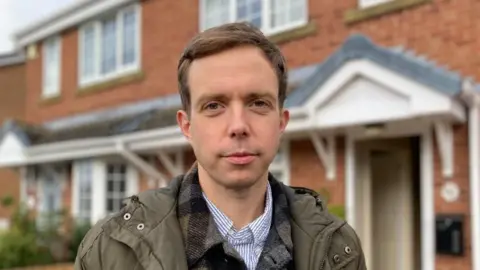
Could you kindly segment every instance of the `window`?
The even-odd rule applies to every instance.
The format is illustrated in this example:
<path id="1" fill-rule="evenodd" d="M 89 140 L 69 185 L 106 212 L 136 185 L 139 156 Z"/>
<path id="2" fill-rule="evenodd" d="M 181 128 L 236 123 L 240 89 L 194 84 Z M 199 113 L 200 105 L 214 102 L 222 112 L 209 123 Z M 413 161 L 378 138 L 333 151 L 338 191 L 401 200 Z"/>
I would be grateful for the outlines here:
<path id="1" fill-rule="evenodd" d="M 90 223 L 91 218 L 92 206 L 92 185 L 93 181 L 92 180 L 93 176 L 92 163 L 87 161 L 82 161 L 77 164 L 77 171 L 78 175 L 77 186 L 78 193 L 77 202 L 78 206 L 77 219 L 82 222 Z"/>
<path id="2" fill-rule="evenodd" d="M 135 6 L 118 11 L 97 21 L 91 22 L 82 27 L 80 31 L 80 51 L 79 55 L 80 59 L 79 75 L 80 79 L 80 85 L 84 86 L 86 84 L 93 83 L 109 79 L 135 70 L 139 68 L 140 57 L 139 52 L 140 35 L 139 20 L 139 8 Z"/>
<path id="3" fill-rule="evenodd" d="M 229 22 L 240 21 L 247 21 L 260 28 L 265 34 L 272 34 L 305 24 L 307 21 L 307 0 L 201 0 L 202 7 L 201 26 L 203 30 Z"/>
<path id="4" fill-rule="evenodd" d="M 106 168 L 107 170 L 106 181 L 107 179 L 107 190 L 106 201 L 107 205 L 106 209 L 108 214 L 111 214 L 120 211 L 123 206 L 123 202 L 126 198 L 127 172 L 127 165 L 120 163 L 113 163 L 111 164 L 107 164 Z"/>
<path id="5" fill-rule="evenodd" d="M 62 197 L 62 192 L 60 180 L 57 176 L 45 173 L 42 173 L 40 182 L 39 197 L 39 208 L 37 220 L 37 224 L 41 229 L 46 228 L 50 228 L 57 225 L 60 220 L 59 212 L 61 209 L 62 205 L 61 201 Z"/>
<path id="6" fill-rule="evenodd" d="M 43 44 L 43 86 L 42 97 L 47 98 L 59 95 L 60 89 L 60 37 L 54 37 L 46 40 Z"/>
<path id="7" fill-rule="evenodd" d="M 359 4 L 360 8 L 365 8 L 377 5 L 383 3 L 388 2 L 393 0 L 359 0 Z"/>

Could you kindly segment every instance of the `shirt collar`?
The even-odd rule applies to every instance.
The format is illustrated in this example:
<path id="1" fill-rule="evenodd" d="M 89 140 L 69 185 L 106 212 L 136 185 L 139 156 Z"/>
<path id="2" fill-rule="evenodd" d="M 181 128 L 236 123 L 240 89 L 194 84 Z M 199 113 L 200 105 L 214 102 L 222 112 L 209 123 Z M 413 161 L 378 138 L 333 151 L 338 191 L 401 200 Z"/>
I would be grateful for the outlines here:
<path id="1" fill-rule="evenodd" d="M 256 219 L 245 227 L 239 231 L 249 230 L 253 237 L 255 243 L 258 244 L 265 242 L 269 232 L 272 221 L 273 209 L 272 191 L 271 187 L 269 182 L 267 185 L 266 199 L 263 214 Z M 230 234 L 233 229 L 233 221 L 229 218 L 214 204 L 208 198 L 204 192 L 203 196 L 211 213 L 220 233 L 227 239 Z"/>

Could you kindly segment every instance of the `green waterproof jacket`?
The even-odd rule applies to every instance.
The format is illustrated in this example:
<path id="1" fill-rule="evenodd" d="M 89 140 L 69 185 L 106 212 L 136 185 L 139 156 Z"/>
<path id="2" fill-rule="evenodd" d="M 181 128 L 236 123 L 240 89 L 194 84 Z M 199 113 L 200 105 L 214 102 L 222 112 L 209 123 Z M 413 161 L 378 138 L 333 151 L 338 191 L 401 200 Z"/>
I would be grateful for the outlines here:
<path id="1" fill-rule="evenodd" d="M 177 196 L 183 176 L 179 176 L 173 180 L 167 188 L 142 192 L 137 196 L 131 197 L 129 203 L 120 212 L 97 223 L 87 234 L 80 245 L 75 264 L 74 270 L 188 270 L 182 235 L 176 213 Z M 289 201 L 292 217 L 291 223 L 295 270 L 331 270 L 335 269 L 356 270 L 366 269 L 364 256 L 359 239 L 353 229 L 345 222 L 328 213 L 325 209 L 318 195 L 312 191 L 302 188 L 292 188 L 282 185 Z"/>

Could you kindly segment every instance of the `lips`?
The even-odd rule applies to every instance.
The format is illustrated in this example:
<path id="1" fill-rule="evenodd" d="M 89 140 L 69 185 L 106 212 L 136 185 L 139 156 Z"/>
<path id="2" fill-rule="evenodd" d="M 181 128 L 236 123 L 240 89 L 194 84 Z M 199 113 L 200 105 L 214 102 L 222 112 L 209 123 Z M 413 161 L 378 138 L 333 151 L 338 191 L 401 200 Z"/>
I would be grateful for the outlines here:
<path id="1" fill-rule="evenodd" d="M 231 153 L 225 156 L 226 160 L 231 163 L 237 165 L 245 165 L 250 163 L 254 161 L 257 156 L 257 154 L 243 151 L 244 152 L 237 152 Z"/>

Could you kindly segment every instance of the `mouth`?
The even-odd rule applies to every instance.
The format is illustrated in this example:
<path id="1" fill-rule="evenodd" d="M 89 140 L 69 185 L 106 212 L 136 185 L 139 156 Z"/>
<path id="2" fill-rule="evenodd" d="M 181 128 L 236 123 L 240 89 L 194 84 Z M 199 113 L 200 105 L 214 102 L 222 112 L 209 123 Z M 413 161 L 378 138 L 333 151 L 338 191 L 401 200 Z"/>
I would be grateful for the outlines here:
<path id="1" fill-rule="evenodd" d="M 254 161 L 258 156 L 258 154 L 252 152 L 244 151 L 237 151 L 239 152 L 234 152 L 226 154 L 224 157 L 227 161 L 233 164 L 238 165 L 245 165 L 250 163 Z"/>

